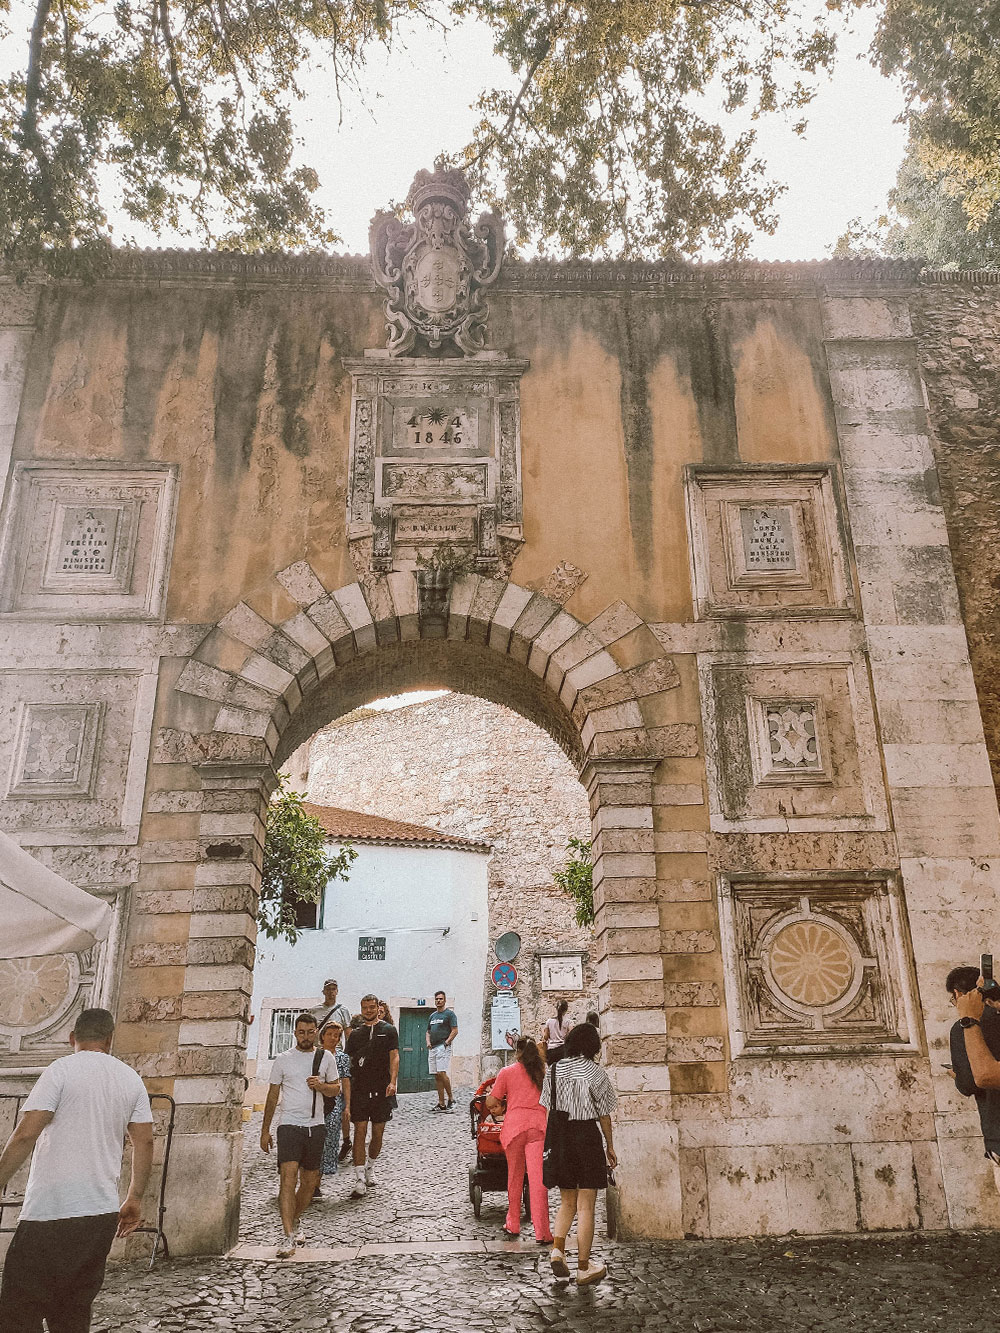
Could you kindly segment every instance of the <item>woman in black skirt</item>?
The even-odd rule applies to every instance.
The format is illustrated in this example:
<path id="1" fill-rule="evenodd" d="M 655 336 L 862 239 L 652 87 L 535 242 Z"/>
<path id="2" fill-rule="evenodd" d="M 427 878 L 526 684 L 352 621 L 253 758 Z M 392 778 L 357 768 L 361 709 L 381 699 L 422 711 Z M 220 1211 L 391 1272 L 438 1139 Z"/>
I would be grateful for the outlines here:
<path id="1" fill-rule="evenodd" d="M 582 1286 L 598 1282 L 606 1275 L 606 1264 L 590 1262 L 597 1191 L 608 1186 L 608 1168 L 618 1164 L 613 1145 L 611 1115 L 618 1102 L 606 1070 L 596 1062 L 601 1046 L 600 1033 L 588 1022 L 573 1028 L 566 1039 L 563 1056 L 555 1066 L 555 1099 L 553 1104 L 551 1074 L 547 1074 L 540 1101 L 550 1112 L 554 1108 L 568 1113 L 567 1144 L 558 1178 L 553 1183 L 560 1188 L 560 1207 L 554 1227 L 554 1239 L 550 1259 L 554 1276 L 565 1278 L 571 1276 L 565 1253 L 567 1235 L 576 1216 L 578 1259 L 577 1283 Z"/>

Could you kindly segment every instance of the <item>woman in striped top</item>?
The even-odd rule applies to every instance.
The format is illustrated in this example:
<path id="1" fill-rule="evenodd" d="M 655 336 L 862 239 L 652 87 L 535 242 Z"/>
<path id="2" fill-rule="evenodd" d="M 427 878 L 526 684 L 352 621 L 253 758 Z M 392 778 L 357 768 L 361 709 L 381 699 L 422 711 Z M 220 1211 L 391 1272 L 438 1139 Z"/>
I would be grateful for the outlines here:
<path id="1" fill-rule="evenodd" d="M 560 1207 L 554 1228 L 554 1240 L 550 1260 L 554 1276 L 570 1277 L 565 1255 L 566 1241 L 573 1219 L 577 1218 L 578 1285 L 588 1285 L 599 1281 L 606 1275 L 606 1265 L 590 1263 L 597 1191 L 607 1187 L 607 1168 L 618 1164 L 613 1145 L 611 1115 L 618 1102 L 606 1070 L 595 1062 L 602 1046 L 598 1030 L 587 1022 L 573 1028 L 566 1039 L 564 1055 L 547 1075 L 540 1103 L 550 1111 L 554 1108 L 568 1113 L 567 1144 L 561 1174 L 554 1183 L 560 1188 Z M 555 1099 L 552 1095 L 552 1070 L 555 1075 Z"/>

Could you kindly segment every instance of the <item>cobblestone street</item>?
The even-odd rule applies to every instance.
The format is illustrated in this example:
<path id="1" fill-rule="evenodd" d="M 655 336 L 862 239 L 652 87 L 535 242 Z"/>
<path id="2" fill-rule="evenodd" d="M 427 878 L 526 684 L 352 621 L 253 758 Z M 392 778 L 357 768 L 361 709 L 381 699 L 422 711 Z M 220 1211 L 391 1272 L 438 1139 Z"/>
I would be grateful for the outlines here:
<path id="1" fill-rule="evenodd" d="M 433 1094 L 406 1096 L 387 1131 L 379 1185 L 362 1201 L 349 1200 L 351 1172 L 324 1179 L 324 1199 L 309 1212 L 309 1250 L 284 1263 L 270 1258 L 278 1233 L 275 1160 L 259 1152 L 259 1113 L 246 1127 L 244 1206 L 240 1247 L 225 1259 L 160 1262 L 152 1274 L 141 1264 L 112 1268 L 95 1308 L 93 1333 L 142 1333 L 211 1330 L 339 1330 L 345 1333 L 464 1333 L 468 1330 L 653 1333 L 695 1329 L 697 1333 L 876 1330 L 880 1333 L 972 1333 L 990 1326 L 997 1307 L 1000 1234 L 897 1235 L 806 1241 L 793 1237 L 762 1241 L 611 1245 L 601 1220 L 595 1250 L 609 1262 L 609 1276 L 602 1285 L 584 1290 L 552 1280 L 546 1250 L 535 1246 L 528 1226 L 522 1243 L 503 1241 L 504 1194 L 486 1194 L 478 1223 L 468 1199 L 467 1169 L 473 1154 L 464 1092 L 450 1115 L 432 1113 Z"/>

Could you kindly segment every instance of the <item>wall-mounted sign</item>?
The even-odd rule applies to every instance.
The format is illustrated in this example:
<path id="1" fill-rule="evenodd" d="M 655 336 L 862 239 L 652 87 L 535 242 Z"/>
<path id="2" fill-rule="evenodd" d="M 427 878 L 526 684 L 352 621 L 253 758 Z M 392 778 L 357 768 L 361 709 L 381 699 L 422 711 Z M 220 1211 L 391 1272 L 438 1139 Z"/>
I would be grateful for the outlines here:
<path id="1" fill-rule="evenodd" d="M 491 1005 L 491 1046 L 493 1051 L 511 1051 L 515 1048 L 517 1040 L 520 1035 L 521 1023 L 520 1003 L 508 992 L 502 992 L 494 996 Z"/>
<path id="2" fill-rule="evenodd" d="M 503 962 L 495 964 L 491 971 L 491 978 L 498 991 L 503 990 L 511 991 L 515 987 L 518 977 L 517 969 L 510 963 Z"/>
<path id="3" fill-rule="evenodd" d="M 552 955 L 542 956 L 540 960 L 541 972 L 541 990 L 583 990 L 583 959 L 578 953 L 571 955 Z"/>
<path id="4" fill-rule="evenodd" d="M 384 961 L 386 956 L 386 937 L 365 936 L 361 935 L 358 941 L 358 961 Z"/>

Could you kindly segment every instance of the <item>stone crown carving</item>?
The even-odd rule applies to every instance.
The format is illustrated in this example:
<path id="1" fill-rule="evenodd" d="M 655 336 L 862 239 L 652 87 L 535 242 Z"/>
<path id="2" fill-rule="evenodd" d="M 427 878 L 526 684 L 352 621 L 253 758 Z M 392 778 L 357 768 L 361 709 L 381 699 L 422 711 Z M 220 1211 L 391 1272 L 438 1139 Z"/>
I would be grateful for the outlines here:
<path id="1" fill-rule="evenodd" d="M 498 277 L 503 259 L 504 233 L 502 220 L 494 213 L 483 213 L 474 225 L 466 220 L 470 191 L 461 171 L 418 172 L 406 201 L 416 220 L 408 224 L 390 213 L 377 213 L 370 226 L 371 261 L 375 280 L 386 293 L 387 349 L 393 356 L 443 350 L 450 341 L 462 354 L 473 355 L 484 348 L 488 308 L 481 295 Z"/>

